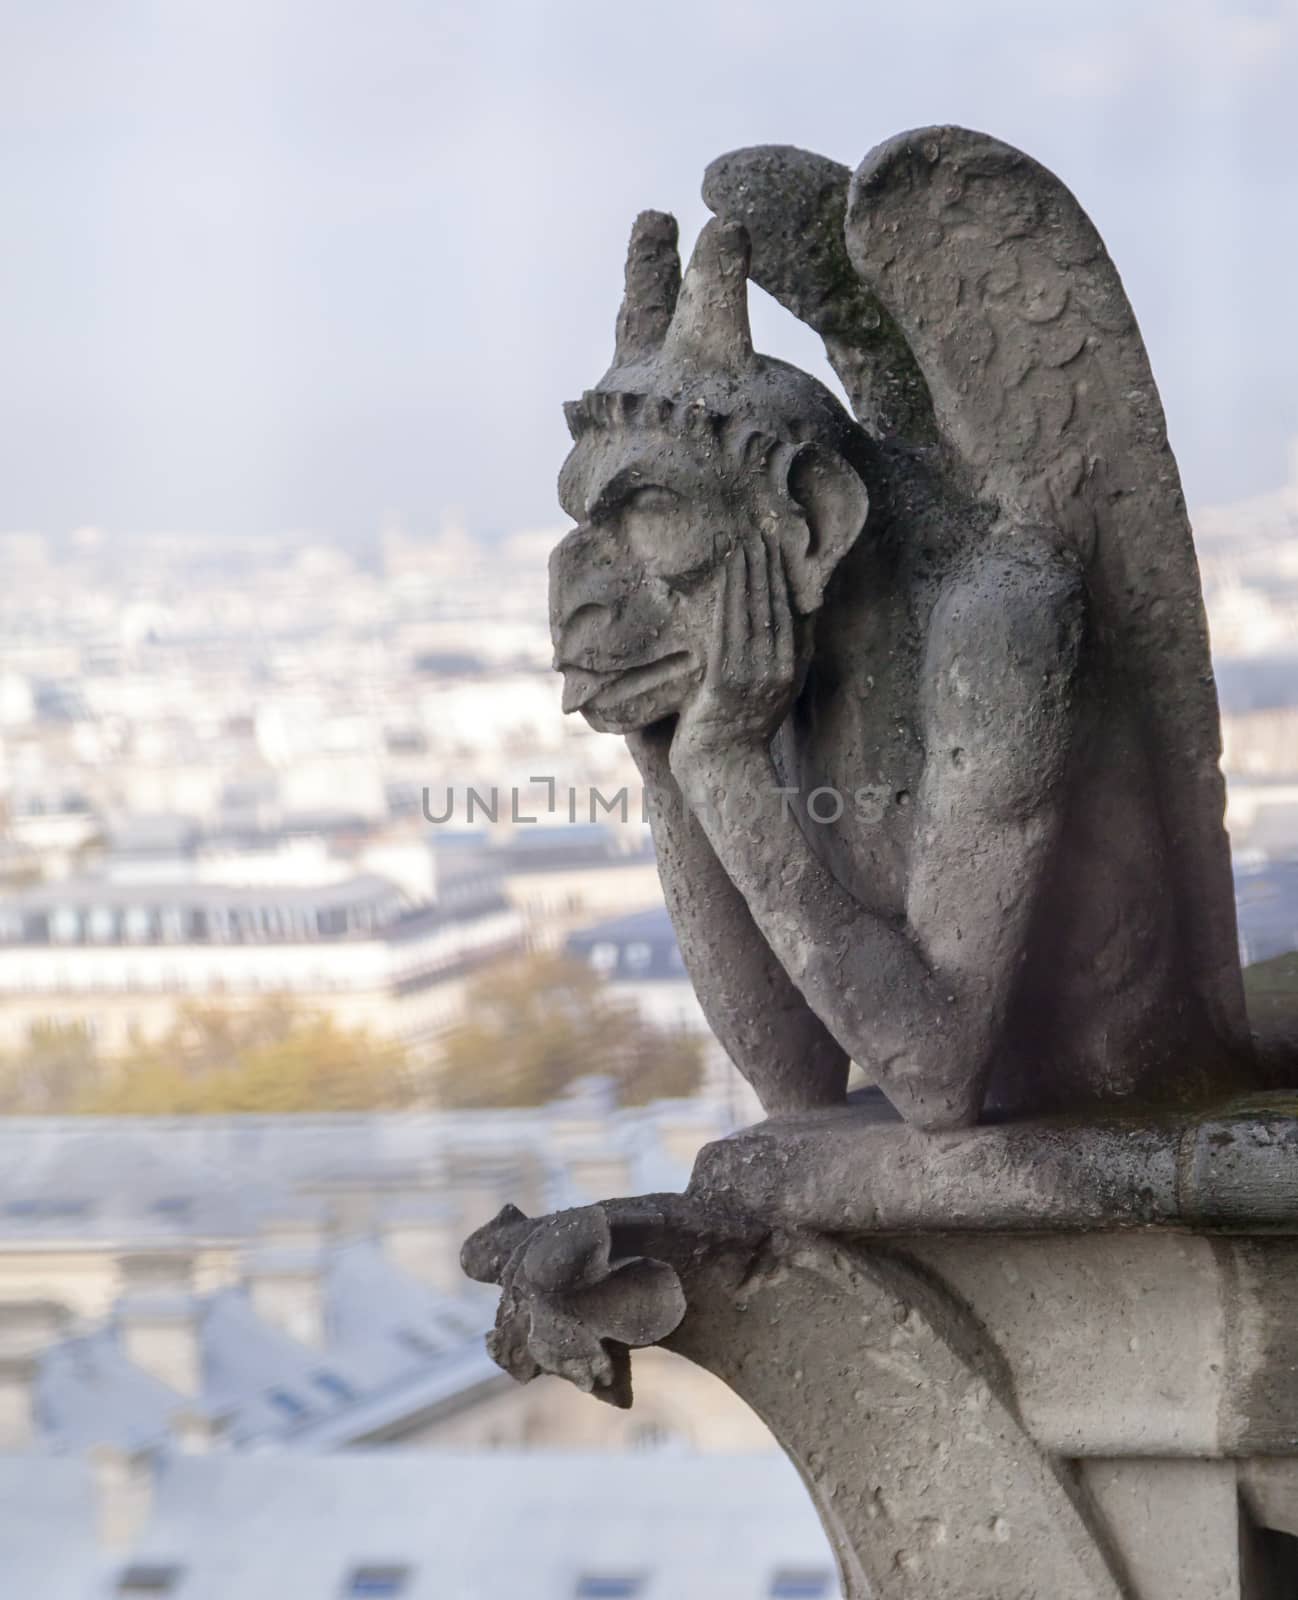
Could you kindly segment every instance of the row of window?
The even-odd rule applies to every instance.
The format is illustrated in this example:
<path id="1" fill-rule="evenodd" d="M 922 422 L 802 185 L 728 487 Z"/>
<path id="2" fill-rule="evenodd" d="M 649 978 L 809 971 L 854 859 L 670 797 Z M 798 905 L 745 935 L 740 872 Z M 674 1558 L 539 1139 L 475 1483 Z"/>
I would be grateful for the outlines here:
<path id="1" fill-rule="evenodd" d="M 610 975 L 616 971 L 620 961 L 624 969 L 631 973 L 646 973 L 653 965 L 654 949 L 650 943 L 643 941 L 632 941 L 621 947 L 613 941 L 599 941 L 590 947 L 588 958 L 589 964 L 603 975 Z M 667 961 L 673 970 L 684 972 L 684 963 L 679 950 L 673 944 Z"/>
<path id="2" fill-rule="evenodd" d="M 2 1214 L 7 1218 L 20 1221 L 67 1221 L 87 1219 L 95 1212 L 95 1204 L 90 1198 L 42 1197 L 22 1197 L 5 1201 Z M 192 1197 L 181 1195 L 164 1195 L 149 1201 L 145 1209 L 148 1214 L 172 1223 L 182 1223 L 193 1220 L 196 1204 Z"/>
<path id="3" fill-rule="evenodd" d="M 175 1564 L 130 1565 L 120 1575 L 116 1592 L 120 1600 L 154 1600 L 181 1595 L 185 1568 Z M 348 1600 L 397 1600 L 407 1589 L 412 1569 L 404 1565 L 367 1565 L 353 1568 L 340 1594 Z"/>
<path id="4" fill-rule="evenodd" d="M 780 1569 L 774 1573 L 766 1593 L 766 1600 L 827 1600 L 838 1591 L 832 1573 L 826 1569 Z M 578 1579 L 574 1594 L 575 1600 L 638 1600 L 649 1593 L 650 1575 L 639 1573 L 605 1573 L 585 1573 Z"/>
<path id="5" fill-rule="evenodd" d="M 31 944 L 257 943 L 266 940 L 299 940 L 369 933 L 390 923 L 397 908 L 366 904 L 348 907 L 292 908 L 271 906 L 243 908 L 171 906 L 157 907 L 142 904 L 119 907 L 106 905 L 60 906 L 48 912 L 23 911 L 18 906 L 0 910 L 0 942 Z"/>
<path id="6" fill-rule="evenodd" d="M 222 994 L 228 992 L 262 992 L 275 993 L 345 991 L 369 987 L 366 971 L 352 964 L 346 975 L 317 967 L 290 973 L 278 969 L 221 973 L 199 971 L 187 973 L 169 965 L 150 966 L 146 972 L 130 968 L 118 973 L 71 971 L 55 963 L 37 970 L 20 968 L 9 983 L 0 981 L 0 991 L 20 994 L 155 993 Z M 518 948 L 513 938 L 453 951 L 390 971 L 385 983 L 399 996 L 436 985 L 471 961 L 475 966 Z M 32 1039 L 46 1029 L 66 1026 L 66 1016 L 50 1015 L 34 1018 L 28 1025 Z M 96 1031 L 95 1019 L 84 1019 L 79 1023 L 91 1037 Z M 448 1018 L 454 1011 L 454 1002 L 448 1001 Z"/>
<path id="7" fill-rule="evenodd" d="M 0 991 L 22 994 L 151 993 L 171 994 L 181 992 L 199 994 L 232 991 L 293 991 L 345 990 L 357 987 L 355 972 L 346 978 L 319 967 L 293 973 L 275 969 L 224 973 L 208 971 L 183 972 L 172 966 L 150 966 L 144 971 L 130 967 L 121 972 L 70 970 L 55 963 L 36 970 L 23 968 L 12 975 L 12 982 L 0 982 Z M 66 1017 L 48 1016 L 33 1020 L 30 1026 L 34 1033 L 48 1027 L 65 1025 Z M 88 1032 L 93 1032 L 93 1018 L 84 1023 Z"/>
<path id="8" fill-rule="evenodd" d="M 337 1373 L 327 1369 L 319 1369 L 311 1374 L 311 1382 L 320 1393 L 328 1397 L 331 1402 L 338 1404 L 349 1404 L 357 1398 L 356 1390 L 347 1380 Z M 297 1422 L 311 1415 L 313 1407 L 287 1388 L 275 1387 L 266 1391 L 268 1401 L 283 1416 L 290 1421 Z"/>
<path id="9" fill-rule="evenodd" d="M 348 1575 L 340 1593 L 344 1600 L 398 1600 L 407 1592 L 413 1569 L 407 1565 L 375 1565 L 356 1566 Z M 773 1574 L 765 1600 L 829 1600 L 837 1591 L 832 1575 L 827 1569 L 782 1569 Z M 637 1600 L 648 1593 L 650 1576 L 638 1573 L 589 1572 L 578 1577 L 573 1593 L 574 1600 Z M 127 1567 L 118 1583 L 118 1596 L 138 1599 L 179 1596 L 184 1569 L 176 1565 Z"/>

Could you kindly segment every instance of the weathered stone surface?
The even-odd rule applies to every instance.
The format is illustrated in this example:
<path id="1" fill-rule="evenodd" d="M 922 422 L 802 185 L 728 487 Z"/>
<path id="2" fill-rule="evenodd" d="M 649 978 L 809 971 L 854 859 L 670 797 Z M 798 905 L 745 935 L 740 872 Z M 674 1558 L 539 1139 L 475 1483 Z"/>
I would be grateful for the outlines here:
<path id="1" fill-rule="evenodd" d="M 1298 1370 L 1294 1337 L 1298 1244 L 1293 1238 L 1207 1238 L 1174 1230 L 1152 1229 L 1133 1234 L 1098 1233 L 1025 1236 L 934 1235 L 906 1241 L 905 1253 L 944 1283 L 975 1314 L 1008 1365 L 1022 1417 L 1041 1446 L 1056 1455 L 1233 1458 L 1298 1451 Z"/>
<path id="2" fill-rule="evenodd" d="M 1122 1550 L 1133 1588 L 1142 1600 L 1236 1600 L 1240 1595 L 1246 1544 L 1234 1464 L 1229 1462 L 1187 1461 L 1153 1463 L 1146 1461 L 1094 1461 L 1085 1463 L 1081 1476 L 1106 1526 Z"/>
<path id="3" fill-rule="evenodd" d="M 581 1208 L 536 1221 L 527 1217 L 510 1205 L 469 1239 L 462 1254 L 466 1272 L 481 1281 L 498 1283 L 503 1291 L 495 1328 L 486 1343 L 497 1364 L 522 1383 L 544 1373 L 562 1377 L 598 1398 L 623 1408 L 631 1405 L 629 1350 L 661 1342 L 679 1325 L 686 1307 L 677 1272 L 665 1262 L 615 1248 L 609 1217 L 599 1205 Z"/>
<path id="4" fill-rule="evenodd" d="M 649 1258 L 678 1277 L 688 1310 L 661 1342 L 723 1378 L 765 1420 L 802 1472 L 838 1553 L 847 1595 L 929 1600 L 932 1596 L 1029 1600 L 1047 1594 L 1066 1600 L 1116 1600 L 1128 1592 L 1087 1498 L 1060 1463 L 1036 1447 L 1016 1414 L 1008 1371 L 965 1307 L 905 1260 L 779 1229 L 672 1195 L 588 1207 L 606 1213 L 613 1262 Z M 466 1248 L 466 1266 L 510 1284 L 529 1245 L 517 1242 L 518 1214 L 509 1212 L 474 1236 Z M 584 1237 L 591 1231 L 581 1211 L 536 1223 L 539 1230 Z M 527 1338 L 527 1308 L 514 1306 L 508 1314 Z M 589 1385 L 563 1361 L 549 1368 Z M 509 1369 L 525 1379 L 533 1373 L 512 1362 Z M 496 1247 L 495 1236 L 508 1236 L 508 1250 Z"/>
<path id="5" fill-rule="evenodd" d="M 510 1296 L 523 1244 L 515 1229 L 559 1242 L 563 1283 L 598 1256 L 601 1281 L 616 1281 L 618 1264 L 650 1260 L 684 1298 L 664 1308 L 662 1343 L 721 1377 L 763 1417 L 802 1471 L 841 1558 L 849 1595 L 980 1600 L 1062 1594 L 1259 1600 L 1288 1593 L 1248 1577 L 1250 1529 L 1298 1524 L 1298 1478 L 1265 1458 L 1295 1448 L 1298 1389 L 1292 1330 L 1298 1243 L 1290 1238 L 1210 1238 L 1172 1228 L 1009 1235 L 930 1234 L 866 1241 L 773 1226 L 709 1198 L 661 1196 L 607 1203 L 538 1222 L 508 1214 L 478 1233 L 466 1254 L 478 1273 L 506 1283 L 507 1316 L 517 1339 L 561 1352 L 547 1367 L 592 1388 L 552 1336 L 552 1306 Z M 629 1349 L 608 1352 L 630 1399 Z M 518 1363 L 498 1345 L 498 1357 L 524 1380 L 546 1363 Z M 621 1315 L 648 1331 L 631 1294 Z M 579 1244 L 596 1235 L 609 1241 L 608 1258 Z M 506 1253 L 491 1243 L 503 1230 L 515 1240 Z M 589 1226 L 595 1210 L 607 1217 L 607 1232 Z M 1259 1571 L 1275 1564 L 1261 1545 Z M 1250 1516 L 1240 1520 L 1241 1484 Z"/>
<path id="6" fill-rule="evenodd" d="M 575 442 L 559 487 L 575 526 L 551 560 L 551 623 L 567 708 L 626 739 L 645 779 L 665 893 L 704 1011 L 772 1119 L 702 1151 L 687 1195 L 616 1200 L 537 1220 L 509 1208 L 465 1245 L 465 1270 L 503 1289 L 492 1352 L 519 1379 L 554 1371 L 606 1401 L 630 1404 L 632 1349 L 659 1342 L 721 1377 L 768 1423 L 807 1481 L 854 1600 L 1281 1600 L 1298 1583 L 1298 1288 L 1298 1103 L 1262 1086 L 1244 1015 L 1223 807 L 1217 710 L 1192 541 L 1160 405 L 1134 315 L 1094 227 L 1059 179 L 983 134 L 935 127 L 880 145 L 856 172 L 785 146 L 733 153 L 709 168 L 704 194 L 715 212 L 682 278 L 672 218 L 645 212 L 633 231 L 612 368 L 567 414 Z M 821 334 L 857 417 L 807 375 L 753 351 L 745 306 L 750 274 Z M 902 1120 L 845 1097 L 849 1058 L 878 1083 Z"/>
<path id="7" fill-rule="evenodd" d="M 613 366 L 568 413 L 576 444 L 561 473 L 561 499 L 577 525 L 553 555 L 551 620 L 567 708 L 628 739 L 645 776 L 664 885 L 687 963 L 713 1027 L 772 1113 L 841 1103 L 849 1056 L 875 1078 L 906 1120 L 927 1129 L 971 1124 L 983 1113 L 1052 1112 L 1125 1101 L 1195 1104 L 1258 1082 L 1244 1015 L 1223 809 L 1217 710 L 1192 541 L 1155 386 L 1133 313 L 1094 227 L 1063 184 L 1024 155 L 983 135 L 939 127 L 889 141 L 854 176 L 823 158 L 781 147 L 735 152 L 710 167 L 704 192 L 716 211 L 682 280 L 671 218 L 646 212 L 633 231 Z M 753 351 L 745 306 L 749 272 L 821 333 L 859 412 L 855 421 L 810 377 Z"/>
<path id="8" fill-rule="evenodd" d="M 1298 1231 L 1298 1110 L 1290 1094 L 1259 1095 L 1199 1111 L 1140 1116 L 1133 1112 L 1100 1120 L 1021 1121 L 929 1135 L 879 1118 L 871 1103 L 769 1120 L 703 1148 L 696 1163 L 690 1190 L 701 1198 L 736 1205 L 791 1226 L 857 1234 L 971 1230 L 1000 1232 L 1180 1225 L 1199 1228 Z"/>
<path id="9" fill-rule="evenodd" d="M 753 245 L 750 276 L 820 336 L 860 423 L 872 437 L 923 447 L 938 442 L 937 425 L 924 377 L 898 324 L 851 265 L 844 225 L 852 174 L 848 167 L 794 147 L 772 146 L 726 154 L 710 164 L 703 180 L 703 196 L 712 212 L 743 224 Z"/>

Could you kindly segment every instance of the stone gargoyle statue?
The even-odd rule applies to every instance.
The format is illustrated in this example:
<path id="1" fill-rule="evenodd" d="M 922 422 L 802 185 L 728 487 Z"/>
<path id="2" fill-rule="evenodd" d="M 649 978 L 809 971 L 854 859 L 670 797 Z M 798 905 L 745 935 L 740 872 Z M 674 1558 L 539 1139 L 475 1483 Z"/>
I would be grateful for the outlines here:
<path id="1" fill-rule="evenodd" d="M 1192 537 L 1154 383 L 1129 303 L 1095 229 L 1064 185 L 1028 157 L 984 135 L 938 127 L 884 143 L 855 172 L 787 147 L 740 151 L 711 166 L 703 192 L 714 212 L 682 280 L 672 218 L 648 212 L 634 225 L 612 368 L 568 413 L 575 442 L 559 486 L 574 527 L 553 554 L 550 620 L 568 708 L 627 741 L 643 775 L 666 895 L 703 1010 L 770 1116 L 701 1150 L 685 1193 L 612 1199 L 534 1219 L 508 1206 L 464 1244 L 465 1272 L 502 1290 L 491 1352 L 520 1381 L 551 1372 L 617 1407 L 631 1404 L 631 1351 L 655 1343 L 715 1374 L 765 1419 L 810 1489 L 852 1600 L 1278 1600 L 1298 1585 L 1298 1110 L 1295 1060 L 1254 1048 L 1244 1008 L 1219 760 L 1219 720 Z M 856 417 L 809 375 L 753 351 L 745 298 L 750 277 L 819 332 Z M 883 1090 L 901 1121 L 845 1093 L 851 1061 Z"/>
<path id="2" fill-rule="evenodd" d="M 645 783 L 663 883 L 686 963 L 711 1026 L 772 1115 L 839 1104 L 854 1060 L 910 1124 L 928 1130 L 1107 1103 L 1196 1104 L 1257 1081 L 1243 1002 L 1221 775 L 1219 718 L 1191 528 L 1145 348 L 1122 284 L 1093 225 L 1063 183 L 1026 155 L 984 135 L 944 126 L 898 137 L 876 148 L 856 172 L 790 147 L 740 150 L 710 167 L 703 192 L 713 211 L 682 280 L 672 217 L 647 211 L 634 224 L 612 367 L 567 413 L 575 443 L 560 476 L 560 501 L 576 525 L 552 555 L 550 619 L 566 709 L 627 738 Z M 818 331 L 857 415 L 804 372 L 754 352 L 746 309 L 749 277 Z"/>

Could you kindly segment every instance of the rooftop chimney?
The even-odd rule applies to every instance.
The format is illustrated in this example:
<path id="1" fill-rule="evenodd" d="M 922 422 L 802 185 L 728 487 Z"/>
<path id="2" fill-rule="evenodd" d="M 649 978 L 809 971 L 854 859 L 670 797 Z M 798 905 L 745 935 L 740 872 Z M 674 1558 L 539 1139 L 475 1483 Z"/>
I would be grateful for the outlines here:
<path id="1" fill-rule="evenodd" d="M 130 1361 L 183 1396 L 196 1397 L 203 1387 L 200 1305 L 192 1293 L 192 1258 L 187 1252 L 138 1252 L 118 1259 L 121 1290 L 114 1312 L 121 1348 Z"/>
<path id="2" fill-rule="evenodd" d="M 104 1555 L 122 1555 L 133 1547 L 148 1521 L 152 1509 L 155 1463 L 152 1450 L 129 1450 L 116 1445 L 101 1444 L 93 1447 L 90 1453 L 98 1545 Z"/>
<path id="3" fill-rule="evenodd" d="M 21 1453 L 33 1445 L 36 1433 L 34 1392 L 39 1360 L 35 1352 L 0 1351 L 0 1453 Z"/>
<path id="4" fill-rule="evenodd" d="M 325 1205 L 304 1200 L 263 1214 L 258 1223 L 258 1245 L 265 1250 L 296 1252 L 319 1250 L 328 1242 L 331 1230 L 329 1210 Z"/>
<path id="5" fill-rule="evenodd" d="M 384 1252 L 393 1266 L 440 1291 L 452 1294 L 459 1294 L 467 1286 L 459 1262 L 459 1249 L 463 1234 L 471 1230 L 464 1227 L 460 1208 L 427 1200 L 397 1200 L 384 1207 L 379 1218 L 379 1232 Z"/>
<path id="6" fill-rule="evenodd" d="M 286 1252 L 261 1249 L 250 1257 L 246 1269 L 246 1285 L 254 1311 L 258 1318 L 298 1341 L 316 1347 L 324 1346 L 326 1331 L 326 1313 L 319 1251 Z"/>
<path id="7" fill-rule="evenodd" d="M 193 1288 L 193 1257 L 190 1251 L 183 1249 L 157 1249 L 123 1253 L 117 1259 L 119 1295 L 186 1294 Z"/>
<path id="8" fill-rule="evenodd" d="M 177 1411 L 171 1418 L 172 1435 L 181 1453 L 189 1455 L 204 1455 L 222 1447 L 227 1441 L 229 1414 L 193 1410 Z"/>
<path id="9" fill-rule="evenodd" d="M 305 1203 L 265 1215 L 261 1220 L 258 1243 L 247 1255 L 244 1274 L 247 1291 L 256 1316 L 298 1341 L 316 1347 L 324 1346 L 326 1335 L 326 1303 L 323 1276 L 323 1255 L 329 1232 L 328 1212 L 321 1206 Z"/>
<path id="10" fill-rule="evenodd" d="M 34 1444 L 36 1432 L 35 1388 L 41 1354 L 62 1336 L 69 1320 L 63 1307 L 47 1299 L 24 1301 L 0 1302 L 0 1452 L 21 1452 Z"/>
<path id="11" fill-rule="evenodd" d="M 456 1150 L 450 1153 L 444 1168 L 443 1189 L 449 1191 L 460 1211 L 461 1224 L 466 1235 L 496 1216 L 504 1202 L 511 1201 L 530 1214 L 541 1215 L 549 1208 L 548 1175 L 543 1164 L 531 1150 L 514 1148 L 506 1156 L 498 1153 L 483 1154 L 471 1149 Z"/>

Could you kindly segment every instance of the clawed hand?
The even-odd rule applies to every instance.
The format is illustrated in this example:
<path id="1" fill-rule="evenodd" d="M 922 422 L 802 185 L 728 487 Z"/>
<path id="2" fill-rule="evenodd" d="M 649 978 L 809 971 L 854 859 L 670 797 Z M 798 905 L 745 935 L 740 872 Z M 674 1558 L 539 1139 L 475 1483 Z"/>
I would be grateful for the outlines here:
<path id="1" fill-rule="evenodd" d="M 721 593 L 705 678 L 691 702 L 682 711 L 672 749 L 674 761 L 690 752 L 745 743 L 766 744 L 787 715 L 794 696 L 797 671 L 794 623 L 782 553 L 777 540 L 763 536 L 742 543 L 730 554 L 723 569 Z"/>

